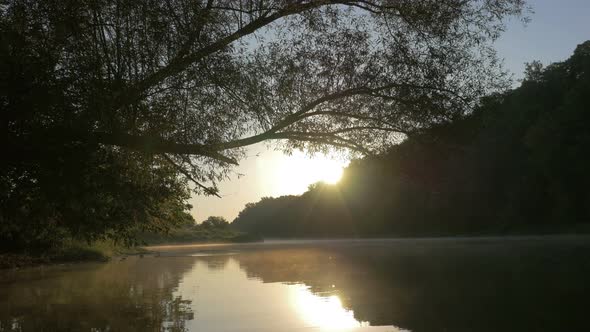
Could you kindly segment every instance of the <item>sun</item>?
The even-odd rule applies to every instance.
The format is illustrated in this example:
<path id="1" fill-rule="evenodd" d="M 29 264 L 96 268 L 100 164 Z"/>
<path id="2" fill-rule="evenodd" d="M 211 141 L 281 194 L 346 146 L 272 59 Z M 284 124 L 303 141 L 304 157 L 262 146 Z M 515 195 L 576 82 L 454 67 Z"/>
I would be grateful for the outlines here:
<path id="1" fill-rule="evenodd" d="M 315 178 L 320 179 L 317 181 L 322 181 L 330 184 L 334 184 L 338 182 L 342 176 L 343 171 L 343 167 L 337 162 L 330 160 L 312 160 L 311 163 L 313 171 L 311 172 L 315 172 Z"/>
<path id="2" fill-rule="evenodd" d="M 347 165 L 346 161 L 330 158 L 324 155 L 318 154 L 309 156 L 301 152 L 296 151 L 292 155 L 276 160 L 273 169 L 273 182 L 274 190 L 277 195 L 294 195 L 301 194 L 306 191 L 309 185 L 320 181 L 331 184 L 337 183 L 343 175 L 343 168 Z"/>

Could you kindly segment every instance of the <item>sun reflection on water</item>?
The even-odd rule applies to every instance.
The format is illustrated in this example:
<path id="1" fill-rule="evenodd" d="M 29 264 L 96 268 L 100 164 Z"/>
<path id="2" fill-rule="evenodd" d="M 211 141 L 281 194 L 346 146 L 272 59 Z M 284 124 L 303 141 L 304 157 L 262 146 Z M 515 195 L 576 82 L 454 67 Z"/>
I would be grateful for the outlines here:
<path id="1" fill-rule="evenodd" d="M 368 322 L 360 322 L 355 319 L 352 311 L 344 308 L 340 299 L 337 295 L 333 295 L 326 297 L 317 296 L 311 292 L 307 286 L 303 285 L 293 285 L 291 291 L 292 302 L 296 310 L 303 320 L 312 328 L 319 328 L 320 331 L 345 331 L 360 327 L 369 326 Z"/>

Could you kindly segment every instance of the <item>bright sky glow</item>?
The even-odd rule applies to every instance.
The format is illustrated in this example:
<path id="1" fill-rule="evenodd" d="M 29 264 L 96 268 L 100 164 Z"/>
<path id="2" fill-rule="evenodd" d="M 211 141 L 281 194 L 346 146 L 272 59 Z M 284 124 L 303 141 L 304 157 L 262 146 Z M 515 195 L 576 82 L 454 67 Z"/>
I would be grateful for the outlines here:
<path id="1" fill-rule="evenodd" d="M 323 155 L 308 156 L 301 152 L 297 151 L 290 156 L 273 160 L 271 165 L 267 165 L 271 174 L 270 179 L 273 191 L 280 195 L 301 194 L 305 192 L 310 184 L 320 181 L 332 184 L 336 183 L 340 180 L 343 170 L 347 163 L 343 161 L 329 158 Z"/>
<path id="2" fill-rule="evenodd" d="M 345 165 L 342 161 L 328 161 L 322 156 L 316 156 L 318 161 L 306 160 L 305 155 L 301 153 L 295 153 L 291 156 L 286 156 L 279 152 L 266 149 L 261 143 L 248 149 L 249 158 L 241 162 L 235 173 L 245 174 L 243 177 L 234 176 L 220 185 L 222 199 L 215 197 L 195 197 L 190 201 L 194 205 L 193 215 L 198 222 L 213 214 L 223 216 L 232 221 L 247 203 L 260 201 L 260 197 L 302 194 L 308 185 L 319 180 L 330 182 L 337 181 L 342 171 L 335 165 Z M 590 21 L 588 17 L 590 6 L 590 0 L 528 0 L 534 11 L 530 17 L 532 21 L 525 26 L 517 20 L 509 20 L 507 29 L 502 38 L 495 45 L 499 56 L 504 59 L 506 69 L 513 73 L 515 79 L 522 78 L 525 63 L 537 59 L 546 65 L 555 61 L 563 61 L 569 57 L 577 45 L 590 38 Z"/>

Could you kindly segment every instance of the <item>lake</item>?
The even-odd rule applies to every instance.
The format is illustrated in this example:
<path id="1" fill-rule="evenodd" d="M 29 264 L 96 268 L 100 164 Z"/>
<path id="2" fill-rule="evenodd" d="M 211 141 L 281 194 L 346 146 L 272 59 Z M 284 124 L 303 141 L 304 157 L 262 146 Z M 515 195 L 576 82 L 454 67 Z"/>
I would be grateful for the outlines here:
<path id="1" fill-rule="evenodd" d="M 150 247 L 159 254 L 115 259 L 108 263 L 78 264 L 0 271 L 0 331 L 417 331 L 588 331 L 588 309 L 590 305 L 590 238 L 579 236 L 553 236 L 548 237 L 399 239 L 377 240 L 269 241 L 257 244 L 170 246 Z"/>

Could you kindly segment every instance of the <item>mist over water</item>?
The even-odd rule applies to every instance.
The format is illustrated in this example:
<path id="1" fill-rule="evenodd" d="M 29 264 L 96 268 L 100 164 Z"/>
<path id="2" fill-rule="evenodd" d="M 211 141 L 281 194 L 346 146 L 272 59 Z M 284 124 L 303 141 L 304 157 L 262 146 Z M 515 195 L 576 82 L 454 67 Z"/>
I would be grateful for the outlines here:
<path id="1" fill-rule="evenodd" d="M 215 246 L 160 247 L 160 257 L 133 257 L 104 264 L 84 264 L 0 272 L 0 331 L 366 331 L 533 331 L 580 330 L 585 327 L 590 271 L 590 240 L 586 237 L 532 237 L 528 238 L 432 239 L 397 240 L 282 241 L 259 244 Z"/>

